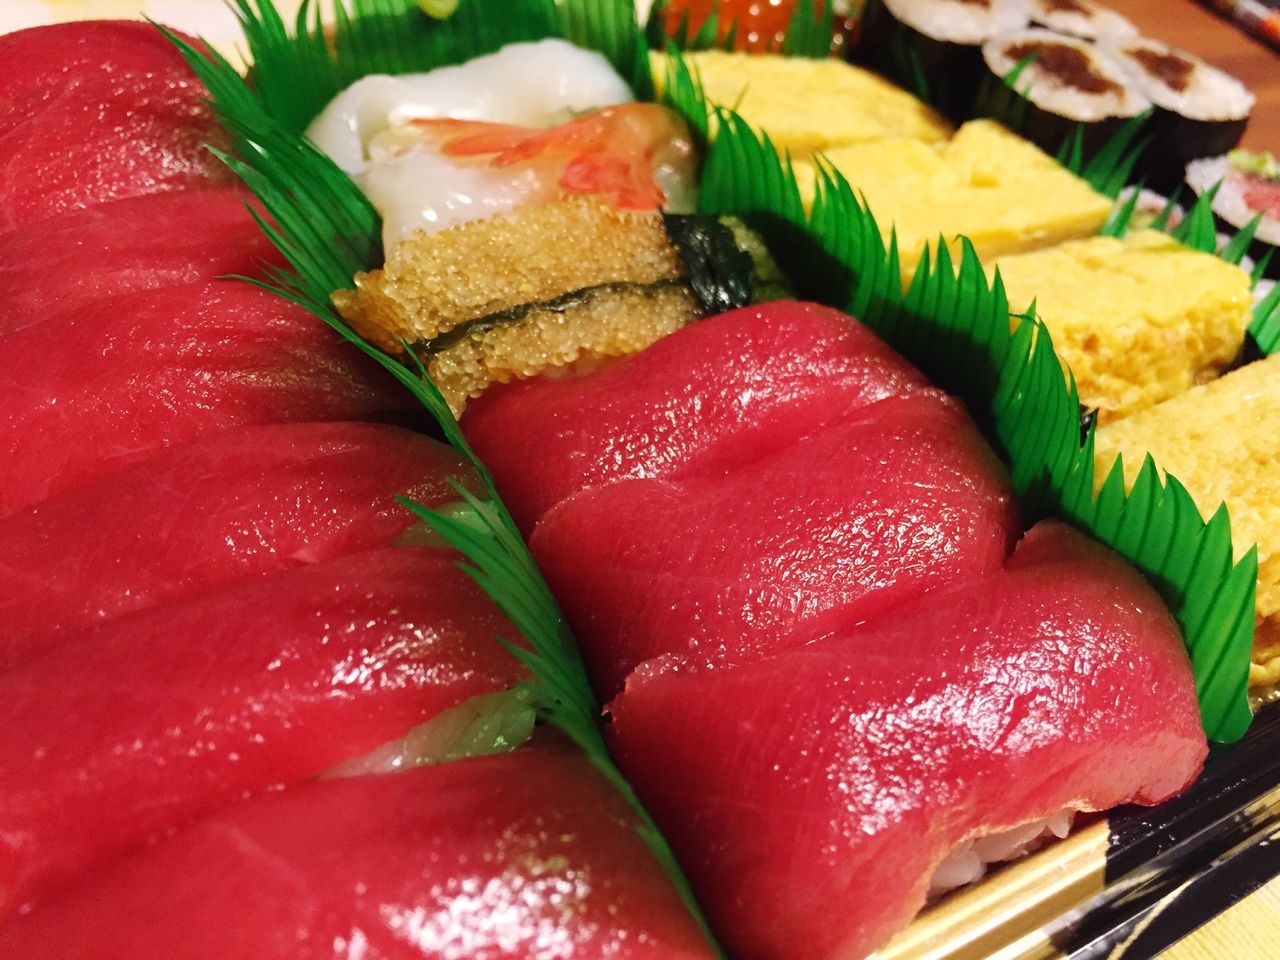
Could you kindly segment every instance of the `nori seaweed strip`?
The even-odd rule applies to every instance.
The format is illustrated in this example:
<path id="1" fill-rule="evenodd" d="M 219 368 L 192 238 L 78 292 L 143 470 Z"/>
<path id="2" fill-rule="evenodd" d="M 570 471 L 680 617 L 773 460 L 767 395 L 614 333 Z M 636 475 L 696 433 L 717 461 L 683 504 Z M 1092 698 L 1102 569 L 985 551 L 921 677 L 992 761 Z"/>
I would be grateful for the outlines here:
<path id="1" fill-rule="evenodd" d="M 459 323 L 435 338 L 414 341 L 408 344 L 414 352 L 426 356 L 441 353 L 468 338 L 472 333 L 507 325 L 517 325 L 536 311 L 565 312 L 576 307 L 587 305 L 609 294 L 628 290 L 657 291 L 691 284 L 690 280 L 681 279 L 664 279 L 645 284 L 628 281 L 610 282 L 567 292 L 549 300 L 525 303 Z"/>
<path id="2" fill-rule="evenodd" d="M 744 306 L 751 302 L 754 285 L 755 265 L 750 255 L 738 247 L 731 230 L 713 216 L 664 214 L 663 221 L 667 234 L 679 254 L 689 284 L 707 315 L 713 315 Z"/>

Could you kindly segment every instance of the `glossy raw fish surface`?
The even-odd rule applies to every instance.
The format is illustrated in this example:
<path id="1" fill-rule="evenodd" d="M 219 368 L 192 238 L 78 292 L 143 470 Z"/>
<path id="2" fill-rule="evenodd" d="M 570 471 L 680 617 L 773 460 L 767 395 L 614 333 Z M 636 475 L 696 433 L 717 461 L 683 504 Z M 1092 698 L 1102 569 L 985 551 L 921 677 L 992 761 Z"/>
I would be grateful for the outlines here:
<path id="1" fill-rule="evenodd" d="M 617 794 L 580 757 L 544 746 L 400 774 L 327 781 L 246 802 L 204 819 L 184 833 L 92 877 L 0 932 L 0 955 L 44 960 L 91 957 L 95 960 L 328 960 L 426 958 L 430 960 L 702 960 L 711 956 L 671 886 L 636 834 L 635 821 Z"/>
<path id="2" fill-rule="evenodd" d="M 195 597 L 118 618 L 0 678 L 0 914 L 124 847 L 197 815 L 274 784 L 292 784 L 404 734 L 407 729 L 470 697 L 509 688 L 522 677 L 517 663 L 494 638 L 518 635 L 458 565 L 458 555 L 446 550 L 389 548 L 231 583 Z"/>
<path id="3" fill-rule="evenodd" d="M 727 669 L 691 670 L 676 657 L 639 669 L 611 708 L 613 741 L 624 769 L 672 843 L 731 955 L 748 960 L 814 960 L 864 956 L 906 923 L 924 903 L 930 874 L 951 847 L 970 836 L 1049 816 L 1062 808 L 1103 809 L 1128 801 L 1152 805 L 1183 789 L 1196 775 L 1206 754 L 1191 672 L 1179 633 L 1158 595 L 1122 561 L 1065 527 L 1045 524 L 1030 532 L 1003 573 L 976 584 L 941 589 L 858 630 L 768 659 Z"/>
<path id="4" fill-rule="evenodd" d="M 400 428 L 369 424 L 337 423 L 284 425 L 229 431 L 166 453 L 113 476 L 0 521 L 0 666 L 19 662 L 102 621 L 235 578 L 386 546 L 413 518 L 393 497 L 402 492 L 425 504 L 441 504 L 457 497 L 447 478 L 469 476 L 469 470 L 450 448 Z"/>
<path id="5" fill-rule="evenodd" d="M 247 193 L 227 188 L 164 193 L 93 206 L 44 221 L 38 230 L 11 230 L 0 235 L 0 335 L 73 312 L 108 297 L 202 281 L 225 275 L 257 275 L 260 271 L 259 261 L 278 262 L 273 248 L 246 208 Z"/>
<path id="6" fill-rule="evenodd" d="M 585 376 L 521 381 L 494 387 L 469 404 L 463 424 L 469 440 L 492 471 L 517 521 L 526 529 L 554 505 L 582 489 L 628 478 L 659 477 L 670 479 L 712 475 L 765 456 L 877 400 L 926 387 L 923 376 L 864 327 L 838 311 L 812 304 L 780 302 L 734 311 L 700 321 L 615 364 Z"/>
<path id="7" fill-rule="evenodd" d="M 6 93 L 0 105 L 0 230 L 26 226 L 56 214 L 110 200 L 196 186 L 233 182 L 229 171 L 204 145 L 209 143 L 227 150 L 230 142 L 202 101 L 207 94 L 175 49 L 151 24 L 99 21 L 27 30 L 0 36 L 0 88 Z"/>
<path id="8" fill-rule="evenodd" d="M 0 517 L 108 474 L 160 448 L 185 442 L 219 429 L 254 424 L 380 417 L 411 409 L 412 399 L 400 385 L 316 318 L 276 296 L 238 281 L 215 281 L 133 294 L 88 304 L 55 323 L 33 325 L 0 341 L 0 462 Z"/>
<path id="9" fill-rule="evenodd" d="M 1000 570 L 1019 531 L 1017 512 L 1003 471 L 957 402 L 935 391 L 920 390 L 908 396 L 885 399 L 770 456 L 721 476 L 682 480 L 631 480 L 582 491 L 548 512 L 535 528 L 530 546 L 576 631 L 602 697 L 616 693 L 633 666 L 664 653 L 747 660 L 868 619 L 933 588 Z"/>

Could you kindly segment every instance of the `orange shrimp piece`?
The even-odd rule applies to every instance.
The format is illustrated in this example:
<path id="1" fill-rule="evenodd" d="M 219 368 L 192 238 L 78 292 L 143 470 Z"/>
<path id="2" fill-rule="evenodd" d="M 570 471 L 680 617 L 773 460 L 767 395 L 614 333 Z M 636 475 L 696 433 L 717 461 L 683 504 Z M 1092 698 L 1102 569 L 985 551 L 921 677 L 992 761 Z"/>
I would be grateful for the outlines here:
<path id="1" fill-rule="evenodd" d="M 447 119 L 417 119 L 410 122 L 417 128 L 433 137 L 442 153 L 454 159 L 491 157 L 489 164 L 497 169 L 522 164 L 540 168 L 546 177 L 557 177 L 558 186 L 567 192 L 599 194 L 620 210 L 650 210 L 662 207 L 666 199 L 654 176 L 655 167 L 666 161 L 687 160 L 692 150 L 685 127 L 670 111 L 652 104 L 625 104 L 594 111 L 556 127 L 541 129 L 485 122 Z"/>

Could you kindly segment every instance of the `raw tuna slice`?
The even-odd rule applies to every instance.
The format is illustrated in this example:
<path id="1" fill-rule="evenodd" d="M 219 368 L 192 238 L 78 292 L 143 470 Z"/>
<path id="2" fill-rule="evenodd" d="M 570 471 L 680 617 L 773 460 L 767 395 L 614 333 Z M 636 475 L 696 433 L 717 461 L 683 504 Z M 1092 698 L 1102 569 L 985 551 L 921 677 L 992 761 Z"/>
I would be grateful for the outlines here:
<path id="1" fill-rule="evenodd" d="M 97 960 L 334 960 L 359 957 L 382 960 L 601 960 L 707 960 L 713 956 L 639 836 L 634 818 L 613 790 L 580 757 L 542 746 L 398 774 L 327 781 L 248 801 L 206 818 L 185 832 L 94 875 L 0 932 L 0 955 L 40 960 L 82 957 Z"/>
<path id="2" fill-rule="evenodd" d="M 972 837 L 1047 817 L 1064 808 L 1100 810 L 1128 802 L 1153 805 L 1182 790 L 1197 775 L 1206 753 L 1190 666 L 1177 629 L 1156 592 L 1119 559 L 1065 527 L 1044 524 L 1029 533 L 1004 572 L 983 582 L 939 590 L 855 632 L 742 666 L 698 671 L 675 657 L 640 668 L 612 707 L 612 733 L 620 762 L 674 847 L 731 955 L 748 960 L 821 960 L 863 957 L 908 921 L 924 902 L 931 874 L 952 847 Z"/>
<path id="3" fill-rule="evenodd" d="M 257 275 L 262 261 L 279 263 L 275 251 L 246 209 L 246 193 L 228 188 L 167 193 L 97 205 L 44 221 L 38 230 L 13 230 L 0 235 L 0 335 L 74 312 L 106 297 L 209 280 L 224 275 Z"/>
<path id="4" fill-rule="evenodd" d="M 726 313 L 684 328 L 642 352 L 589 375 L 557 379 L 541 378 L 492 387 L 469 405 L 463 423 L 468 438 L 492 471 L 517 521 L 527 530 L 548 509 L 581 489 L 626 478 L 659 477 L 670 479 L 711 475 L 761 458 L 875 401 L 926 386 L 924 378 L 865 327 L 840 312 L 813 304 L 781 302 Z"/>
<path id="5" fill-rule="evenodd" d="M 6 92 L 0 107 L 0 230 L 25 226 L 62 212 L 104 201 L 196 186 L 232 182 L 232 175 L 206 147 L 206 143 L 229 150 L 229 141 L 202 100 L 207 94 L 175 49 L 155 28 L 145 23 L 100 21 L 37 28 L 0 36 L 0 88 Z"/>
<path id="6" fill-rule="evenodd" d="M 226 432 L 159 456 L 88 487 L 42 503 L 0 523 L 0 666 L 19 662 L 99 622 L 243 576 L 385 546 L 411 523 L 412 516 L 392 498 L 403 492 L 426 504 L 441 504 L 457 497 L 446 478 L 467 475 L 467 469 L 452 449 L 406 430 L 373 424 L 336 423 L 285 425 Z"/>
<path id="7" fill-rule="evenodd" d="M 402 735 L 411 727 L 473 696 L 510 688 L 522 677 L 518 664 L 494 638 L 516 639 L 516 630 L 457 566 L 458 555 L 446 550 L 388 548 L 315 565 L 236 581 L 199 596 L 119 618 L 0 678 L 0 868 L 0 915 L 92 864 L 175 824 L 269 785 L 294 783 Z"/>
<path id="8" fill-rule="evenodd" d="M 412 398 L 397 382 L 310 314 L 276 296 L 243 283 L 223 281 L 142 292 L 91 304 L 55 323 L 38 324 L 5 337 L 0 347 L 0 463 L 0 517 L 104 476 L 163 447 L 189 441 L 219 429 L 252 424 L 387 417 L 412 409 Z"/>
<path id="9" fill-rule="evenodd" d="M 583 491 L 548 512 L 532 533 L 531 547 L 579 637 L 602 697 L 613 695 L 634 665 L 666 652 L 752 658 L 867 619 L 934 587 L 1000 570 L 1019 532 L 1016 506 L 1004 472 L 958 403 L 937 391 L 881 400 L 853 417 L 751 465 L 719 477 L 678 481 L 630 480 Z"/>

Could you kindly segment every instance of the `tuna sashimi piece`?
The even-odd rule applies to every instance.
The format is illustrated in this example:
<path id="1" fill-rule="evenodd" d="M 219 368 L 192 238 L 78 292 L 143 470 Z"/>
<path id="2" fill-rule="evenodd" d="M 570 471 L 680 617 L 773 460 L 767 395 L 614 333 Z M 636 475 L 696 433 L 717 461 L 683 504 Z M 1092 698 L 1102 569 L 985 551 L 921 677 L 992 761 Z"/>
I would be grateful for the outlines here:
<path id="1" fill-rule="evenodd" d="M 247 194 L 233 188 L 166 193 L 97 205 L 44 221 L 38 230 L 13 230 L 0 235 L 0 335 L 73 312 L 103 298 L 144 290 L 193 283 L 225 275 L 254 275 L 260 273 L 259 261 L 278 262 L 277 254 L 246 208 Z"/>
<path id="2" fill-rule="evenodd" d="M 686 327 L 641 352 L 588 375 L 557 379 L 541 378 L 494 386 L 469 404 L 462 424 L 471 443 L 492 471 L 515 518 L 527 531 L 547 509 L 583 488 L 626 478 L 706 476 L 753 461 L 885 397 L 903 394 L 926 385 L 923 376 L 863 326 L 842 313 L 814 304 L 779 302 L 726 313 Z"/>
<path id="3" fill-rule="evenodd" d="M 34 325 L 5 337 L 0 352 L 0 463 L 0 517 L 103 476 L 156 450 L 233 426 L 282 422 L 378 418 L 412 409 L 412 398 L 397 382 L 309 313 L 270 293 L 240 282 L 218 281 L 133 294 L 91 304 L 55 323 Z"/>
<path id="4" fill-rule="evenodd" d="M 45 960 L 91 957 L 95 960 L 335 960 L 358 957 L 382 960 L 601 960 L 710 960 L 710 951 L 663 874 L 640 840 L 634 818 L 619 797 L 585 761 L 556 747 L 541 746 L 399 774 L 330 780 L 251 800 L 204 819 L 185 832 L 94 875 L 0 931 L 0 955 Z"/>
<path id="5" fill-rule="evenodd" d="M 0 107 L 0 230 L 25 226 L 56 214 L 109 200 L 234 180 L 205 144 L 229 150 L 229 141 L 202 100 L 207 94 L 174 47 L 153 27 L 145 23 L 100 21 L 37 28 L 0 36 L 0 88 L 6 92 Z"/>
<path id="6" fill-rule="evenodd" d="M 334 423 L 285 425 L 226 432 L 161 455 L 90 486 L 44 502 L 0 522 L 0 666 L 16 663 L 100 622 L 234 578 L 386 546 L 414 519 L 393 497 L 402 492 L 425 504 L 442 504 L 457 497 L 447 478 L 468 476 L 468 469 L 450 448 L 404 429 L 372 424 Z"/>
<path id="7" fill-rule="evenodd" d="M 403 735 L 407 729 L 470 697 L 509 688 L 521 679 L 522 669 L 494 637 L 515 640 L 518 632 L 457 566 L 458 555 L 446 550 L 389 548 L 314 565 L 236 581 L 193 598 L 120 617 L 0 678 L 0 888 L 1 914 L 105 857 L 189 818 L 269 785 L 294 783 Z"/>
<path id="8" fill-rule="evenodd" d="M 1046 523 L 1029 533 L 1004 573 L 975 584 L 941 589 L 859 630 L 732 669 L 691 670 L 676 657 L 638 669 L 611 708 L 613 739 L 621 764 L 674 847 L 731 955 L 748 960 L 815 960 L 864 956 L 907 922 L 924 903 L 931 874 L 950 849 L 972 837 L 1045 818 L 1064 808 L 1099 810 L 1128 802 L 1153 805 L 1182 790 L 1197 775 L 1206 753 L 1190 666 L 1176 626 L 1153 588 L 1119 559 L 1065 527 Z"/>
<path id="9" fill-rule="evenodd" d="M 725 476 L 678 481 L 631 480 L 582 491 L 548 512 L 536 527 L 529 544 L 576 630 L 602 697 L 616 693 L 631 668 L 667 651 L 739 659 L 755 657 L 864 620 L 934 587 L 1000 570 L 1020 530 L 1014 500 L 1002 468 L 957 402 L 931 389 L 887 399 L 780 452 Z"/>

